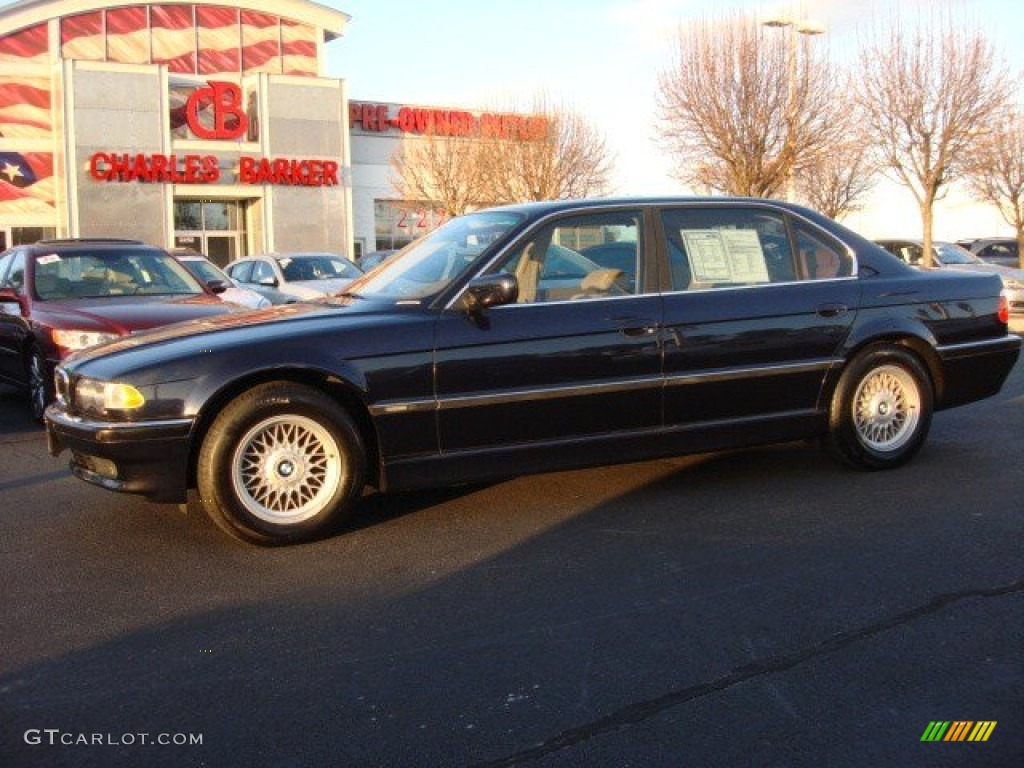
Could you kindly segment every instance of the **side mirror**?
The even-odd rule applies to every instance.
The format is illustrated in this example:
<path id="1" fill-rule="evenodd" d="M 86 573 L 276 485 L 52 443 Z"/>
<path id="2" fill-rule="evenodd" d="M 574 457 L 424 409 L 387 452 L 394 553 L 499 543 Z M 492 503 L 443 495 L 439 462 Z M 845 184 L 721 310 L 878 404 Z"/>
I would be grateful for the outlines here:
<path id="1" fill-rule="evenodd" d="M 477 311 L 490 307 L 513 303 L 518 299 L 518 282 L 514 275 L 502 273 L 482 276 L 472 279 L 469 284 L 465 295 L 469 311 Z"/>
<path id="2" fill-rule="evenodd" d="M 12 287 L 6 287 L 0 290 L 0 303 L 7 304 L 17 304 L 24 312 L 24 297 L 18 295 Z"/>
<path id="3" fill-rule="evenodd" d="M 265 277 L 258 280 L 257 284 L 266 287 L 275 287 L 279 284 L 275 277 Z"/>
<path id="4" fill-rule="evenodd" d="M 225 281 L 218 279 L 207 281 L 207 287 L 215 294 L 221 294 L 225 292 L 229 286 Z"/>

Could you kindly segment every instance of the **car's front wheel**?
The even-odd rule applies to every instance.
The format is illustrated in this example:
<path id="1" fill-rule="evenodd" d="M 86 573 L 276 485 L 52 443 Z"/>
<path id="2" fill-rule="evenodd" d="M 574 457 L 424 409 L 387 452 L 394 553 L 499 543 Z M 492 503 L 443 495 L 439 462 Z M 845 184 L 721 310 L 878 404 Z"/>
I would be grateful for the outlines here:
<path id="1" fill-rule="evenodd" d="M 366 459 L 361 437 L 351 418 L 339 404 L 318 389 L 290 382 L 273 382 L 254 387 L 235 398 L 217 416 L 203 440 L 198 457 L 197 479 L 200 498 L 209 517 L 221 528 L 239 540 L 262 545 L 288 544 L 323 537 L 351 512 L 364 484 Z"/>
<path id="2" fill-rule="evenodd" d="M 844 462 L 861 469 L 884 469 L 896 467 L 910 460 L 921 447 L 928 433 L 933 409 L 933 392 L 930 378 L 918 358 L 907 350 L 893 346 L 880 346 L 867 349 L 853 359 L 842 375 L 833 397 L 828 435 L 825 442 L 830 454 Z"/>
<path id="3" fill-rule="evenodd" d="M 43 423 L 45 410 L 54 397 L 54 385 L 46 359 L 39 347 L 33 345 L 29 350 L 25 358 L 26 378 L 28 386 L 31 412 L 34 420 L 39 423 Z"/>

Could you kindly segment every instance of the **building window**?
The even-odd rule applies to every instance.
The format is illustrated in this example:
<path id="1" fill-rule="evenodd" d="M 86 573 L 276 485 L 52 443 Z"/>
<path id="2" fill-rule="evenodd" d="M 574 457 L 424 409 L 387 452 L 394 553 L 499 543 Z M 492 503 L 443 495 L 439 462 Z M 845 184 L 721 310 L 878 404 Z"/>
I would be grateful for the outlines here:
<path id="1" fill-rule="evenodd" d="M 428 203 L 419 202 L 384 200 L 375 200 L 375 250 L 387 250 L 398 249 L 431 232 L 447 221 L 448 217 L 444 211 Z"/>

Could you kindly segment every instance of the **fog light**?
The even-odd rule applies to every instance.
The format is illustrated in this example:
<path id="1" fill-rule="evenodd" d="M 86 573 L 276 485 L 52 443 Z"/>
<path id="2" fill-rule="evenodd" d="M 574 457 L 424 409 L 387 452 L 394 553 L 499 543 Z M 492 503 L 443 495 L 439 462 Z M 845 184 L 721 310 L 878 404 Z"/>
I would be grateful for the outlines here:
<path id="1" fill-rule="evenodd" d="M 115 463 L 109 460 L 97 457 L 77 453 L 74 455 L 75 463 L 84 469 L 99 476 L 110 479 L 117 479 L 118 475 L 117 467 Z"/>

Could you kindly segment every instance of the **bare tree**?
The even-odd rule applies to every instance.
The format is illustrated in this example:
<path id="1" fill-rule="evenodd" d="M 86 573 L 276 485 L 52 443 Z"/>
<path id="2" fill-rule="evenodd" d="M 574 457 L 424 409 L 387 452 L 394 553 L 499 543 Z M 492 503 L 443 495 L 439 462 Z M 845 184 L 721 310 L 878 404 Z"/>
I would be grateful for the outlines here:
<path id="1" fill-rule="evenodd" d="M 501 203 L 578 198 L 606 194 L 609 189 L 614 161 L 603 137 L 582 115 L 565 106 L 554 104 L 546 97 L 541 96 L 534 99 L 530 112 L 534 121 L 532 125 L 540 127 L 524 135 L 497 138 L 483 144 L 485 172 L 491 199 Z"/>
<path id="2" fill-rule="evenodd" d="M 430 202 L 443 208 L 447 216 L 457 216 L 490 199 L 485 191 L 480 142 L 472 138 L 443 135 L 431 131 L 423 135 L 405 138 L 389 161 L 393 174 L 393 182 L 405 200 Z"/>
<path id="3" fill-rule="evenodd" d="M 861 137 L 847 140 L 809 159 L 798 173 L 798 188 L 800 196 L 809 206 L 834 219 L 840 219 L 862 208 L 867 194 L 875 184 L 877 166 L 871 149 L 865 139 Z"/>
<path id="4" fill-rule="evenodd" d="M 876 35 L 876 40 L 862 48 L 860 67 L 860 100 L 883 166 L 912 191 L 922 215 L 924 266 L 932 264 L 933 206 L 945 192 L 949 181 L 956 178 L 968 165 L 970 145 L 1006 102 L 1012 84 L 1005 65 L 997 58 L 995 48 L 979 31 L 952 21 L 948 14 L 922 17 L 908 30 L 898 17 Z"/>
<path id="5" fill-rule="evenodd" d="M 829 61 L 802 37 L 800 50 L 794 38 L 762 27 L 753 16 L 741 15 L 719 20 L 706 20 L 681 27 L 670 65 L 659 74 L 657 93 L 660 117 L 659 138 L 677 165 L 673 175 L 686 184 L 732 194 L 765 197 L 778 195 L 791 174 L 838 143 L 843 133 L 842 100 L 836 97 L 837 76 Z"/>
<path id="6" fill-rule="evenodd" d="M 967 180 L 971 191 L 982 200 L 996 206 L 1005 220 L 1015 230 L 1020 261 L 1019 266 L 1024 270 L 1024 116 L 1018 110 L 1003 118 L 990 132 L 977 136 L 967 171 Z"/>

